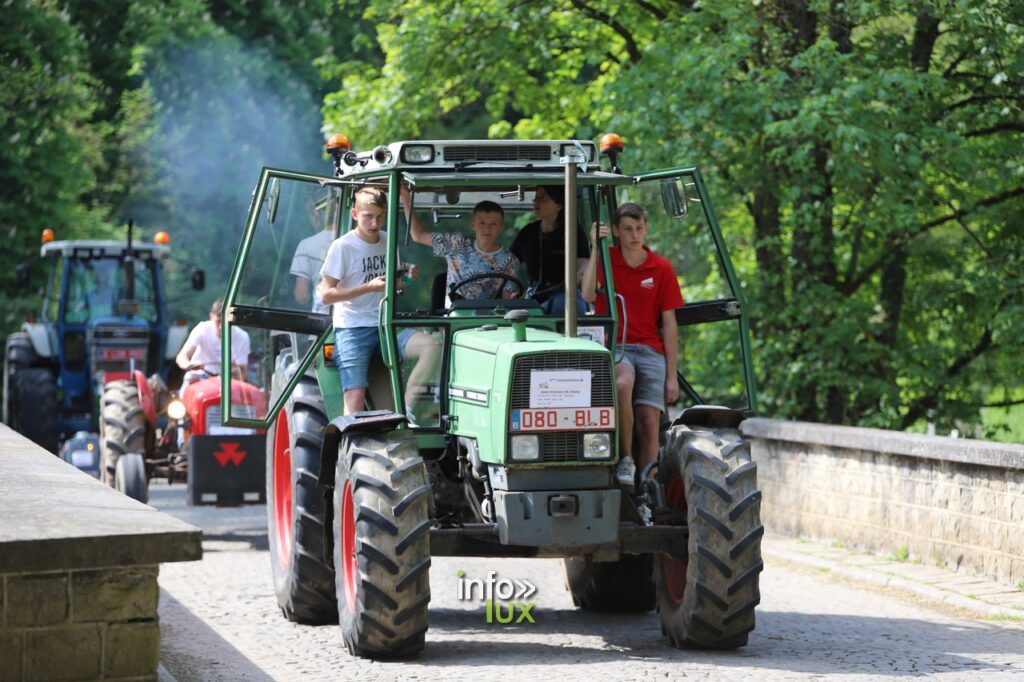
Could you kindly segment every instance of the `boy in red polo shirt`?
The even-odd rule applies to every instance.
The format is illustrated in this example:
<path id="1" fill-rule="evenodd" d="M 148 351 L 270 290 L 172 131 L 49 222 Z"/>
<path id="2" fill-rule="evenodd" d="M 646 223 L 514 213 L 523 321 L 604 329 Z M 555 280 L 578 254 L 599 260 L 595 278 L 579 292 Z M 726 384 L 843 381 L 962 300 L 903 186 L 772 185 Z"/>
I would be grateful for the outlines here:
<path id="1" fill-rule="evenodd" d="M 642 469 L 657 458 L 660 416 L 667 403 L 675 402 L 679 394 L 676 357 L 678 336 L 675 310 L 684 304 L 674 268 L 667 260 L 651 251 L 643 242 L 648 232 L 647 211 L 637 203 L 625 203 L 616 210 L 611 232 L 619 241 L 619 247 L 610 247 L 610 258 L 616 293 L 622 295 L 625 305 L 626 329 L 620 325 L 618 343 L 622 346 L 623 358 L 616 366 L 620 437 L 620 462 L 617 469 L 617 477 L 626 491 L 634 490 L 637 465 Z M 582 296 L 588 302 L 595 302 L 597 315 L 608 315 L 606 297 L 597 297 L 597 291 L 604 286 L 604 272 L 598 272 L 599 251 L 596 241 L 596 230 L 604 237 L 609 229 L 602 225 L 591 230 L 592 249 L 582 283 Z M 637 429 L 639 450 L 634 464 L 632 449 L 634 421 Z M 635 386 L 636 390 L 635 408 L 633 397 Z"/>

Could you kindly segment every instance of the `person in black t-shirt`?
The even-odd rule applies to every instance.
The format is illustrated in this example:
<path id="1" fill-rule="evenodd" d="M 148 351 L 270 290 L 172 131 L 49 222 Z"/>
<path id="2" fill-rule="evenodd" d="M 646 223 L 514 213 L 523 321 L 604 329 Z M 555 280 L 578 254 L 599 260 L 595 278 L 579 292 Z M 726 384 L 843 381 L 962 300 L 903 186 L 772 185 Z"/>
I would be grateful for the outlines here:
<path id="1" fill-rule="evenodd" d="M 564 286 L 565 278 L 564 262 L 565 258 L 564 212 L 564 187 L 557 185 L 537 186 L 533 203 L 533 210 L 538 219 L 522 228 L 516 236 L 509 249 L 526 267 L 533 293 L 531 297 L 541 303 L 548 314 L 559 315 L 564 314 L 565 296 Z M 578 284 L 586 268 L 590 253 L 589 242 L 583 230 L 577 226 L 577 244 L 576 275 Z M 586 306 L 577 288 L 577 312 L 582 315 L 586 310 Z"/>

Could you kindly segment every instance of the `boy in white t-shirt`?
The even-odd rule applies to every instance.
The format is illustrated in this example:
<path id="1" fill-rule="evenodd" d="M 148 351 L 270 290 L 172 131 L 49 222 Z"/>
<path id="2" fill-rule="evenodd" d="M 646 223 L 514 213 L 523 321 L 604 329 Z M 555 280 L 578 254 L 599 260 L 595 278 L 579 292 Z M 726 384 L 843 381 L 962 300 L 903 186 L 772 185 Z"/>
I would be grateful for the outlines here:
<path id="1" fill-rule="evenodd" d="M 381 357 L 381 347 L 378 326 L 378 309 L 386 288 L 386 233 L 382 228 L 385 222 L 387 203 L 386 194 L 380 189 L 368 187 L 356 192 L 351 213 L 356 227 L 331 244 L 320 272 L 321 280 L 317 290 L 318 299 L 325 305 L 333 307 L 333 322 L 335 329 L 335 364 L 339 368 L 344 396 L 345 415 L 364 410 L 369 364 L 374 356 Z"/>
<path id="2" fill-rule="evenodd" d="M 192 330 L 175 359 L 177 365 L 187 371 L 183 381 L 186 385 L 206 375 L 217 375 L 220 371 L 222 344 L 221 342 L 223 299 L 217 299 L 211 306 L 208 320 L 197 324 Z M 250 338 L 247 332 L 237 327 L 232 327 L 231 344 L 233 377 L 244 380 L 250 352 Z"/>

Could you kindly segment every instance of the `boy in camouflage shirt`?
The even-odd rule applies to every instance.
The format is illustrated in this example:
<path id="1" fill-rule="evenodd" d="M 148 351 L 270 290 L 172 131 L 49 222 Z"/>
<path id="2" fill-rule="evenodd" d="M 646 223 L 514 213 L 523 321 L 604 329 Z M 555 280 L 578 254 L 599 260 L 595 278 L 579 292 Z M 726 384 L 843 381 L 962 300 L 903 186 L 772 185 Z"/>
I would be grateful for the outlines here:
<path id="1" fill-rule="evenodd" d="M 448 287 L 476 275 L 500 273 L 517 278 L 519 266 L 519 260 L 496 241 L 504 227 L 504 211 L 500 205 L 491 201 L 483 201 L 475 205 L 470 223 L 476 238 L 457 232 L 429 232 L 414 215 L 409 221 L 412 239 L 418 243 L 432 247 L 435 255 L 446 258 Z M 459 288 L 457 294 L 465 299 L 510 298 L 518 294 L 516 285 L 496 277 L 476 281 Z M 402 188 L 402 199 L 408 212 L 408 189 Z"/>

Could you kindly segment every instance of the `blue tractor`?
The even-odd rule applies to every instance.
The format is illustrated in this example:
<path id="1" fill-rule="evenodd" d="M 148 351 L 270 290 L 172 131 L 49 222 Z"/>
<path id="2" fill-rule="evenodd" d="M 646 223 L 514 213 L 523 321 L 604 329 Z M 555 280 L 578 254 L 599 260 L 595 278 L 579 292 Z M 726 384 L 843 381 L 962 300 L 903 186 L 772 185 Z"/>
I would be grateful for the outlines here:
<path id="1" fill-rule="evenodd" d="M 132 243 L 132 230 L 129 224 L 127 241 L 91 240 L 54 241 L 52 230 L 44 230 L 41 256 L 49 266 L 49 278 L 40 316 L 30 315 L 21 330 L 6 337 L 3 382 L 3 421 L 36 443 L 105 481 L 114 473 L 101 470 L 100 431 L 101 398 L 106 384 L 157 374 L 170 383 L 174 356 L 187 338 L 188 328 L 183 321 L 173 322 L 169 319 L 162 265 L 170 256 L 169 238 L 165 232 L 157 233 L 153 243 Z M 18 286 L 28 286 L 29 267 L 21 264 L 17 272 Z M 205 276 L 202 270 L 192 270 L 192 288 L 203 289 Z"/>

